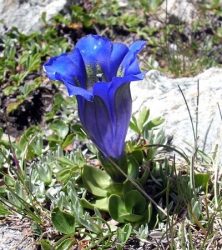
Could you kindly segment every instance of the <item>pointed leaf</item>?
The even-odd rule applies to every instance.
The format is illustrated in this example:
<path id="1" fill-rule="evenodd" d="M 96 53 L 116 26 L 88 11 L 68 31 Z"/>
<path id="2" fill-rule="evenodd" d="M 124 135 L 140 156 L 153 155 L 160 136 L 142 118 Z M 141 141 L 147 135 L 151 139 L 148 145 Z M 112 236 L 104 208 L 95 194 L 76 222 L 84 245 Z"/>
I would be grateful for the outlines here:
<path id="1" fill-rule="evenodd" d="M 199 174 L 195 174 L 194 179 L 195 177 L 195 186 L 198 187 L 199 187 L 203 188 L 204 192 L 206 190 L 208 185 L 209 185 L 210 177 L 209 173 L 197 173 Z"/>
<path id="2" fill-rule="evenodd" d="M 93 210 L 96 208 L 103 211 L 108 211 L 108 204 L 109 200 L 106 196 L 105 198 L 99 199 L 93 200 L 95 201 L 90 201 L 90 202 L 84 198 L 83 197 L 80 201 L 82 206 L 85 208 Z"/>
<path id="3" fill-rule="evenodd" d="M 132 225 L 130 224 L 125 224 L 123 228 L 118 228 L 117 233 L 117 238 L 120 243 L 125 244 L 129 238 L 131 234 L 132 230 Z"/>
<path id="4" fill-rule="evenodd" d="M 100 197 L 105 197 L 107 194 L 107 189 L 111 183 L 111 179 L 108 174 L 100 169 L 93 167 L 85 165 L 83 169 L 82 178 L 84 186 L 93 194 Z"/>
<path id="5" fill-rule="evenodd" d="M 120 222 L 124 222 L 124 220 L 123 216 L 128 214 L 128 211 L 127 213 L 125 205 L 124 203 L 120 197 L 121 196 L 115 195 L 111 195 L 109 199 L 109 212 L 112 218 L 115 220 Z"/>
<path id="6" fill-rule="evenodd" d="M 67 135 L 69 131 L 69 126 L 61 120 L 57 120 L 55 121 L 50 125 L 50 129 L 52 129 L 56 134 L 57 136 L 58 134 L 59 138 L 64 139 Z"/>
<path id="7" fill-rule="evenodd" d="M 147 122 L 150 114 L 150 110 L 145 107 L 143 107 L 139 114 L 137 121 L 137 124 L 140 132 L 141 132 L 142 134 L 143 128 Z"/>
<path id="8" fill-rule="evenodd" d="M 129 213 L 140 215 L 144 213 L 146 208 L 147 203 L 145 198 L 143 197 L 141 193 L 136 190 L 133 190 L 127 193 L 126 194 L 124 198 L 125 198 L 125 202 L 126 208 Z"/>
<path id="9" fill-rule="evenodd" d="M 134 223 L 139 222 L 143 220 L 144 220 L 144 215 L 140 215 L 127 213 L 127 214 L 124 215 L 120 217 L 120 220 L 122 220 L 126 222 L 129 222 Z"/>
<path id="10" fill-rule="evenodd" d="M 75 231 L 75 219 L 72 215 L 62 211 L 58 208 L 55 208 L 52 212 L 51 217 L 53 225 L 59 232 L 66 234 L 73 234 Z"/>
<path id="11" fill-rule="evenodd" d="M 67 238 L 60 240 L 58 245 L 58 243 L 57 242 L 55 249 L 56 250 L 70 250 L 71 248 L 72 245 L 73 247 L 74 240 L 71 238 Z"/>
<path id="12" fill-rule="evenodd" d="M 52 247 L 49 240 L 43 239 L 41 241 L 40 239 L 41 249 L 44 250 L 51 250 L 52 248 Z"/>
<path id="13" fill-rule="evenodd" d="M 151 130 L 151 129 L 156 127 L 160 125 L 165 121 L 163 117 L 158 117 L 148 122 L 146 126 L 144 127 L 144 131 L 147 130 Z"/>

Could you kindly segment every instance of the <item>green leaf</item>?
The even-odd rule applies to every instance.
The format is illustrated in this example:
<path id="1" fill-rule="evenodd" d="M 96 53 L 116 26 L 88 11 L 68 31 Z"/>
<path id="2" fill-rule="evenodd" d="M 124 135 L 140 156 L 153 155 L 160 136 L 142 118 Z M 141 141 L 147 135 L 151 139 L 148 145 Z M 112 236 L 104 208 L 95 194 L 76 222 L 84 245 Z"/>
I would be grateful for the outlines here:
<path id="1" fill-rule="evenodd" d="M 56 243 L 55 250 L 70 250 L 71 248 L 72 245 L 73 247 L 74 240 L 71 238 L 63 238 L 65 239 L 60 240 L 62 239 L 59 240 L 59 245 L 58 242 Z"/>
<path id="2" fill-rule="evenodd" d="M 65 182 L 69 180 L 73 175 L 77 175 L 76 174 L 81 172 L 82 167 L 81 163 L 78 163 L 78 164 L 69 159 L 64 156 L 65 157 L 58 157 L 57 160 L 60 166 L 59 165 L 59 170 L 56 174 L 58 181 Z"/>
<path id="3" fill-rule="evenodd" d="M 141 134 L 148 131 L 153 129 L 154 128 L 158 126 L 164 122 L 164 120 L 162 117 L 158 117 L 150 121 L 148 120 L 150 115 L 150 110 L 145 107 L 144 107 L 140 113 L 139 114 L 137 119 L 134 115 L 132 118 L 130 122 L 130 128 L 134 131 L 139 134 Z"/>
<path id="4" fill-rule="evenodd" d="M 150 203 L 148 204 L 147 215 L 147 223 L 149 223 L 151 221 L 153 212 L 153 208 L 152 203 Z"/>
<path id="5" fill-rule="evenodd" d="M 143 130 L 143 128 L 147 122 L 150 114 L 150 110 L 145 107 L 143 107 L 139 114 L 137 121 L 138 128 L 140 132 L 141 134 Z"/>
<path id="6" fill-rule="evenodd" d="M 70 134 L 67 136 L 62 144 L 62 147 L 63 149 L 72 144 L 73 144 L 74 140 L 76 136 L 76 135 L 77 134 L 74 133 Z"/>
<path id="7" fill-rule="evenodd" d="M 46 164 L 42 165 L 40 163 L 37 167 L 37 169 L 39 176 L 40 180 L 44 182 L 46 185 L 50 185 L 50 184 L 52 181 L 52 170 L 50 166 Z"/>
<path id="8" fill-rule="evenodd" d="M 103 211 L 108 211 L 108 206 L 109 200 L 106 196 L 105 198 L 97 199 L 94 200 L 89 202 L 89 201 L 84 198 L 81 199 L 80 202 L 83 207 L 89 209 L 94 210 L 96 208 Z"/>
<path id="9" fill-rule="evenodd" d="M 112 182 L 107 190 L 109 195 L 110 194 L 122 195 L 123 191 L 124 191 L 124 187 L 126 186 L 125 181 L 124 184 L 120 182 Z M 130 187 L 128 186 L 126 187 L 128 188 Z"/>
<path id="10" fill-rule="evenodd" d="M 109 201 L 109 212 L 112 218 L 120 222 L 138 222 L 144 220 L 147 216 L 146 212 L 147 208 L 147 203 L 144 197 L 136 190 L 133 190 L 125 194 L 124 199 L 124 200 L 119 196 L 114 194 L 110 196 Z"/>
<path id="11" fill-rule="evenodd" d="M 4 182 L 7 186 L 12 187 L 14 187 L 15 183 L 15 179 L 9 175 L 4 175 Z"/>
<path id="12" fill-rule="evenodd" d="M 87 136 L 82 127 L 80 124 L 76 124 L 72 125 L 71 129 L 73 130 L 75 134 L 76 134 L 82 139 L 88 138 L 87 137 Z"/>
<path id="13" fill-rule="evenodd" d="M 48 141 L 51 148 L 55 147 L 56 145 L 62 143 L 63 139 L 62 141 L 62 137 L 61 139 L 57 134 L 51 134 L 53 135 L 49 135 L 47 138 Z"/>
<path id="14" fill-rule="evenodd" d="M 38 135 L 35 139 L 31 145 L 33 152 L 36 156 L 40 156 L 42 154 L 43 146 L 43 139 L 41 135 Z"/>
<path id="15" fill-rule="evenodd" d="M 23 95 L 24 99 L 26 99 L 30 94 L 32 92 L 38 88 L 40 86 L 41 82 L 42 81 L 38 81 L 36 78 L 34 82 L 33 80 L 30 84 L 30 82 L 26 82 L 25 85 L 20 87 L 20 90 Z"/>
<path id="16" fill-rule="evenodd" d="M 143 159 L 143 154 L 141 150 L 136 150 L 134 151 L 130 154 L 127 155 L 128 165 L 128 175 L 135 179 L 136 178 L 137 178 L 139 171 L 139 167 L 141 166 Z"/>
<path id="17" fill-rule="evenodd" d="M 130 125 L 129 125 L 132 130 L 137 133 L 140 134 L 140 129 L 138 127 L 136 118 L 133 116 L 132 115 L 132 120 L 130 121 Z"/>
<path id="18" fill-rule="evenodd" d="M 160 125 L 165 121 L 163 117 L 158 117 L 148 122 L 144 128 L 144 132 L 146 130 L 150 130 Z"/>
<path id="19" fill-rule="evenodd" d="M 93 167 L 85 165 L 83 169 L 82 176 L 83 183 L 86 188 L 93 194 L 100 197 L 105 197 L 107 194 L 107 189 L 111 183 L 111 179 L 109 175 L 104 171 L 103 171 L 100 169 Z"/>
<path id="20" fill-rule="evenodd" d="M 140 222 L 143 220 L 144 220 L 144 215 L 140 215 L 127 213 L 125 214 L 121 216 L 120 215 L 120 220 L 123 220 L 125 222 L 129 222 L 133 223 Z"/>
<path id="21" fill-rule="evenodd" d="M 129 214 L 126 209 L 125 205 L 120 196 L 113 194 L 115 195 L 111 195 L 109 199 L 109 212 L 111 217 L 115 220 L 120 222 L 124 222 L 124 220 L 123 216 L 127 215 Z"/>
<path id="22" fill-rule="evenodd" d="M 4 205 L 0 203 L 0 216 L 6 216 L 10 214 L 12 213 L 8 210 L 10 209 L 7 209 Z"/>
<path id="23" fill-rule="evenodd" d="M 132 225 L 130 224 L 125 224 L 123 228 L 118 228 L 117 231 L 117 237 L 118 241 L 122 244 L 125 244 L 129 238 L 131 234 L 132 230 Z"/>
<path id="24" fill-rule="evenodd" d="M 17 92 L 17 86 L 12 86 L 10 85 L 8 86 L 3 89 L 4 96 L 5 94 L 7 96 L 13 94 L 16 90 Z"/>
<path id="25" fill-rule="evenodd" d="M 66 234 L 74 234 L 75 230 L 75 219 L 72 215 L 62 211 L 59 208 L 55 208 L 52 212 L 51 217 L 53 225 L 59 232 Z"/>
<path id="26" fill-rule="evenodd" d="M 0 195 L 6 194 L 7 192 L 7 188 L 5 186 L 1 186 L 0 189 Z"/>
<path id="27" fill-rule="evenodd" d="M 150 175 L 150 170 L 148 166 L 145 166 L 145 169 L 140 179 L 140 182 L 143 186 L 147 181 L 147 180 Z"/>
<path id="28" fill-rule="evenodd" d="M 63 103 L 64 103 L 64 99 L 62 95 L 60 94 L 62 93 L 58 93 L 54 95 L 53 105 L 51 111 L 45 114 L 45 118 L 47 121 L 53 119 L 56 114 L 60 109 Z"/>
<path id="29" fill-rule="evenodd" d="M 56 176 L 59 182 L 63 182 L 63 183 L 68 181 L 72 176 L 79 172 L 80 172 L 80 170 L 79 166 L 75 165 L 74 167 L 74 165 L 71 167 L 67 167 L 64 169 L 62 169 L 58 172 L 57 172 Z"/>
<path id="30" fill-rule="evenodd" d="M 26 159 L 31 159 L 35 156 L 37 156 L 41 155 L 43 146 L 43 140 L 41 135 L 41 131 L 39 127 L 37 126 L 33 126 L 29 128 L 22 134 L 18 144 L 18 148 L 20 152 L 20 155 Z"/>
<path id="31" fill-rule="evenodd" d="M 128 212 L 130 213 L 139 215 L 144 214 L 144 213 L 146 209 L 147 204 L 146 200 L 141 193 L 136 190 L 132 190 L 127 193 L 126 193 L 124 198 L 125 202 L 125 205 Z"/>
<path id="32" fill-rule="evenodd" d="M 57 160 L 63 167 L 67 167 L 68 166 L 73 167 L 77 165 L 71 160 L 65 157 L 58 157 Z"/>
<path id="33" fill-rule="evenodd" d="M 14 102 L 9 102 L 6 109 L 6 113 L 9 114 L 15 110 L 19 107 L 19 105 L 23 103 L 24 99 L 19 99 L 21 100 L 17 100 Z"/>
<path id="34" fill-rule="evenodd" d="M 199 174 L 195 174 L 194 177 L 195 181 L 195 185 L 196 187 L 200 187 L 205 191 L 206 191 L 209 184 L 210 178 L 210 177 L 209 173 L 197 173 Z"/>
<path id="35" fill-rule="evenodd" d="M 192 214 L 190 215 L 193 222 L 194 222 L 194 224 L 196 219 L 200 219 L 202 215 L 202 208 L 201 203 L 197 200 L 194 199 L 196 198 L 192 198 L 191 203 Z"/>
<path id="36" fill-rule="evenodd" d="M 41 245 L 41 249 L 44 250 L 51 250 L 52 248 L 52 247 L 49 240 L 47 240 L 43 239 L 39 241 L 40 245 Z"/>
<path id="37" fill-rule="evenodd" d="M 57 120 L 55 121 L 50 125 L 50 129 L 52 129 L 56 135 L 58 135 L 59 138 L 64 139 L 67 135 L 69 131 L 69 127 L 66 123 L 61 120 Z"/>

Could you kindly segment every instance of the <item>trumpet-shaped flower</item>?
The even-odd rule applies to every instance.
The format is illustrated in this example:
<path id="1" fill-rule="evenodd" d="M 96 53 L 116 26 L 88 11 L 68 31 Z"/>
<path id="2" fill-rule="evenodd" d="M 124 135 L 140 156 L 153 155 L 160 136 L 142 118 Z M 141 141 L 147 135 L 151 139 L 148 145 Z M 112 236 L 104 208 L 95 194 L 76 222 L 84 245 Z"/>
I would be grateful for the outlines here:
<path id="1" fill-rule="evenodd" d="M 124 154 L 125 139 L 131 115 L 132 102 L 129 84 L 130 82 L 143 79 L 143 75 L 138 67 L 137 55 L 145 45 L 145 41 L 137 41 L 128 47 L 121 43 L 113 43 L 106 38 L 96 35 L 88 35 L 78 41 L 74 49 L 69 53 L 65 53 L 55 57 L 51 58 L 48 62 L 44 64 L 44 69 L 50 79 L 60 81 L 64 83 L 68 91 L 69 95 L 74 95 L 77 97 L 79 118 L 86 132 L 90 138 L 105 157 L 110 157 L 114 159 L 120 159 Z"/>

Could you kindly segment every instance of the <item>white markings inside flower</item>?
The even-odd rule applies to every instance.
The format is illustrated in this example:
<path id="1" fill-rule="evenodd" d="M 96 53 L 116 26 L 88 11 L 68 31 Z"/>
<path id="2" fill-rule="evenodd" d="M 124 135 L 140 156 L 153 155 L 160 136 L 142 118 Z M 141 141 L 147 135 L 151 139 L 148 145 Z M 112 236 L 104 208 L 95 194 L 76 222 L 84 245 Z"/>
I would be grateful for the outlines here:
<path id="1" fill-rule="evenodd" d="M 123 77 L 125 72 L 124 73 L 124 69 L 121 65 L 118 69 L 117 73 L 117 77 Z"/>
<path id="2" fill-rule="evenodd" d="M 103 77 L 103 73 L 97 73 L 97 76 L 96 74 L 98 81 L 102 81 Z"/>
<path id="3" fill-rule="evenodd" d="M 93 85 L 98 82 L 106 81 L 105 75 L 102 70 L 101 66 L 98 64 L 88 64 L 86 65 L 87 81 L 87 90 L 92 89 Z"/>

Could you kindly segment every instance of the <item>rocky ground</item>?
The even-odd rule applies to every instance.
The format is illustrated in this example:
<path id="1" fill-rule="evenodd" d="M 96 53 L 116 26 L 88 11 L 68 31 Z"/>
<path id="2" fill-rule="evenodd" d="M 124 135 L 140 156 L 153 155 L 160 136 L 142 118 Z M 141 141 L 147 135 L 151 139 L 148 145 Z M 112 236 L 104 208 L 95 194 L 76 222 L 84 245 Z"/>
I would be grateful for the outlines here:
<path id="1" fill-rule="evenodd" d="M 0 250 L 10 250 L 14 249 L 21 250 L 32 250 L 36 249 L 35 244 L 32 233 L 30 229 L 30 224 L 27 220 L 19 218 L 18 216 L 11 216 L 6 219 L 8 220 L 1 221 L 0 226 Z"/>
<path id="2" fill-rule="evenodd" d="M 221 116 L 217 105 L 221 104 L 222 94 L 221 84 L 222 74 L 222 69 L 218 68 L 212 68 L 194 77 L 172 79 L 161 73 L 154 70 L 147 73 L 145 80 L 131 84 L 131 89 L 133 100 L 133 113 L 136 114 L 143 107 L 150 107 L 152 117 L 163 116 L 165 119 L 164 130 L 167 136 L 173 136 L 173 144 L 180 148 L 186 149 L 190 152 L 194 143 L 191 124 L 188 112 L 181 93 L 178 87 L 179 85 L 187 99 L 194 122 L 194 127 L 196 124 L 196 117 L 198 89 L 197 87 L 199 81 L 198 127 L 198 140 L 200 148 L 209 154 L 213 152 L 216 144 L 220 145 L 221 137 Z M 33 239 L 30 235 L 28 223 L 19 223 L 19 219 L 17 218 L 4 222 L 3 220 L 0 226 L 0 249 L 26 249 L 28 250 L 35 249 L 33 245 Z M 138 248 L 125 248 L 128 249 L 146 249 L 152 249 L 148 246 L 155 246 L 155 239 L 150 239 L 150 241 L 142 245 L 135 240 L 131 242 L 131 246 L 138 244 Z M 128 137 L 132 134 L 129 132 Z"/>

